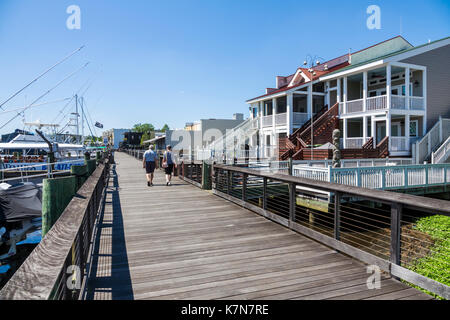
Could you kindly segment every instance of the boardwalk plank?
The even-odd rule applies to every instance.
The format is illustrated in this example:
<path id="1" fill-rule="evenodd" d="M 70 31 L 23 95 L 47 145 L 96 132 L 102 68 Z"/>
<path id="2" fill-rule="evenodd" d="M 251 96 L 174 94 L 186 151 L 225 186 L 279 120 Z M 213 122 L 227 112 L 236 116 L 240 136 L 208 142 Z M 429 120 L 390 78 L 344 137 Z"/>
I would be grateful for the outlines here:
<path id="1" fill-rule="evenodd" d="M 366 284 L 367 276 L 365 265 L 241 207 L 175 178 L 172 187 L 165 186 L 163 173 L 157 170 L 154 187 L 147 187 L 144 172 L 139 161 L 125 154 L 115 152 L 116 164 L 108 188 L 104 211 L 100 219 L 94 249 L 92 272 L 89 278 L 86 299 L 344 299 L 355 299 L 380 298 L 405 299 L 409 298 L 426 299 L 431 297 L 394 280 L 382 278 L 383 290 L 368 290 Z"/>

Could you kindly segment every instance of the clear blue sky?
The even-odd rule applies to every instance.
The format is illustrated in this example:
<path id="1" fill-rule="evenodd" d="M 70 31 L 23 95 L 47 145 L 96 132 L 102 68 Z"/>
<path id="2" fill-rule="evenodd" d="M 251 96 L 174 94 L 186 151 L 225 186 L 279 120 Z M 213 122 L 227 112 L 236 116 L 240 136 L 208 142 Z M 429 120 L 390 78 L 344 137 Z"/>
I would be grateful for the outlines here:
<path id="1" fill-rule="evenodd" d="M 90 66 L 41 101 L 49 101 L 71 96 L 89 79 L 94 80 L 85 98 L 93 120 L 102 122 L 106 128 L 129 127 L 138 122 L 149 122 L 160 128 L 166 122 L 171 127 L 182 127 L 184 123 L 204 118 L 228 118 L 238 111 L 248 115 L 246 100 L 263 93 L 265 88 L 275 86 L 275 75 L 287 75 L 294 72 L 308 54 L 321 56 L 326 59 L 360 49 L 400 34 L 402 21 L 402 35 L 414 45 L 450 36 L 450 1 L 333 1 L 197 0 L 175 1 L 126 0 L 0 0 L 0 101 L 2 101 L 36 75 L 81 45 L 86 45 L 85 49 L 41 80 L 7 105 L 9 109 L 22 106 L 44 92 L 85 62 L 90 61 Z M 65 103 L 38 107 L 26 113 L 25 120 L 51 121 Z M 81 30 L 67 30 L 66 25 L 66 8 L 73 3 L 81 7 Z M 366 26 L 366 9 L 371 3 L 381 7 L 381 30 L 368 30 Z M 23 127 L 21 118 L 0 131 L 4 133 Z M 0 125 L 13 115 L 0 112 Z"/>

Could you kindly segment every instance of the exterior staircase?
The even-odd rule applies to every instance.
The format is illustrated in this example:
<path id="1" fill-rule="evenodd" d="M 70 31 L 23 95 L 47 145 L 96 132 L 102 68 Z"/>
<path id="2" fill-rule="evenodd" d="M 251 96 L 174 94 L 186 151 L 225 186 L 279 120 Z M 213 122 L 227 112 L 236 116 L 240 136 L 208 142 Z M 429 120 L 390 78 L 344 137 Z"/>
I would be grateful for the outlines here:
<path id="1" fill-rule="evenodd" d="M 416 164 L 420 164 L 426 161 L 431 162 L 433 153 L 437 151 L 445 142 L 450 135 L 450 119 L 444 118 L 440 118 L 433 127 L 429 130 L 425 136 L 418 141 L 412 145 L 412 154 Z"/>
<path id="2" fill-rule="evenodd" d="M 303 150 L 311 143 L 311 130 L 313 130 L 313 144 L 323 144 L 328 142 L 332 143 L 332 134 L 335 129 L 339 127 L 339 104 L 337 103 L 329 109 L 327 105 L 323 108 L 313 117 L 313 121 L 309 120 L 300 128 L 293 132 L 294 133 L 287 138 L 286 137 L 285 146 L 287 150 L 280 155 L 281 160 L 286 160 L 291 157 L 295 160 L 301 156 Z"/>

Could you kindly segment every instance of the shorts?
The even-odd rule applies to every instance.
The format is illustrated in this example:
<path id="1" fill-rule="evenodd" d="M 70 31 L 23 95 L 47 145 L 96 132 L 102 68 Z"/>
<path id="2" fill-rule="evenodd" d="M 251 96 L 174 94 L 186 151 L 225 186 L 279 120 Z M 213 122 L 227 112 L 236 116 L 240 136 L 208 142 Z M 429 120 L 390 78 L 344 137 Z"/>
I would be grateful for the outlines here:
<path id="1" fill-rule="evenodd" d="M 145 164 L 146 169 L 146 173 L 149 174 L 150 174 L 154 173 L 155 167 L 155 162 L 153 161 L 147 161 Z"/>
<path id="2" fill-rule="evenodd" d="M 165 168 L 165 174 L 171 175 L 173 171 L 174 165 L 175 164 L 168 164 L 168 166 L 169 167 Z"/>

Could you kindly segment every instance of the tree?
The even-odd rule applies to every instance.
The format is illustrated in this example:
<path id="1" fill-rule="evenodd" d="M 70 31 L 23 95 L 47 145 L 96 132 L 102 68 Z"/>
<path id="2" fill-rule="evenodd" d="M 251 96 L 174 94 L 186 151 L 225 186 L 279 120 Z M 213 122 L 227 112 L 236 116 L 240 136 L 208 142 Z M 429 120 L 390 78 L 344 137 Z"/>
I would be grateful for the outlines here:
<path id="1" fill-rule="evenodd" d="M 160 131 L 163 132 L 167 132 L 165 131 L 170 130 L 170 127 L 166 124 L 165 124 Z"/>
<path id="2" fill-rule="evenodd" d="M 133 126 L 133 131 L 135 132 L 144 133 L 148 133 L 155 130 L 154 126 L 153 125 L 148 123 L 143 123 L 145 124 L 138 123 Z"/>

